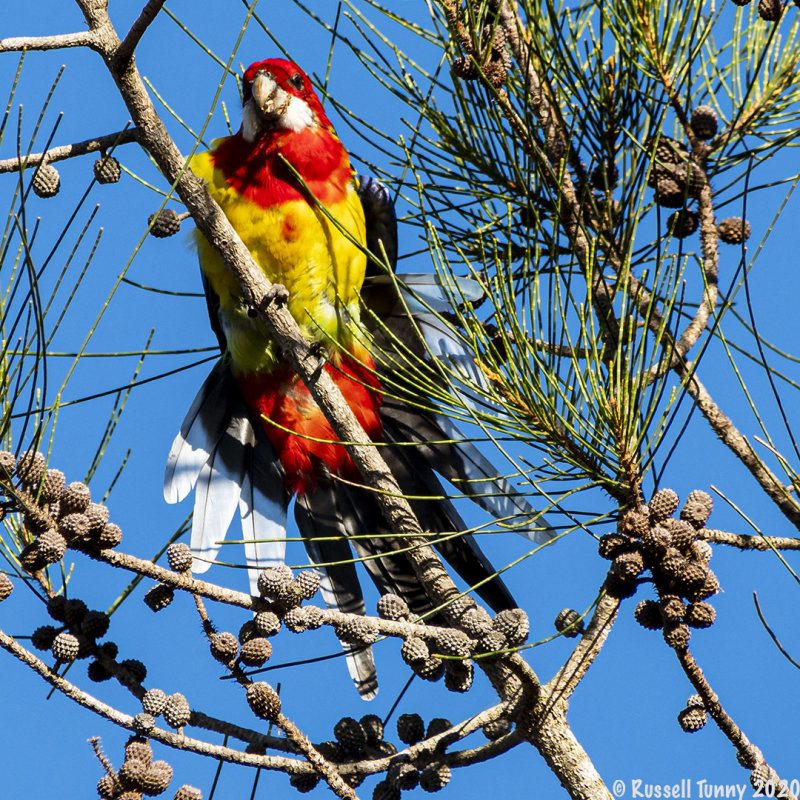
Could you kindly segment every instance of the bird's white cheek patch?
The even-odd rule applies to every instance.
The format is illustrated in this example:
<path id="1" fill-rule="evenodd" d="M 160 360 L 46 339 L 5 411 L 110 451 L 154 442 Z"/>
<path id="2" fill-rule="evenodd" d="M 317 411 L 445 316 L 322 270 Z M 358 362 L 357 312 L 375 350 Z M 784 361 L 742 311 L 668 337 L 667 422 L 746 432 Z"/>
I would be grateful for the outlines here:
<path id="1" fill-rule="evenodd" d="M 314 125 L 314 113 L 307 103 L 301 99 L 293 96 L 286 110 L 280 118 L 279 122 L 280 126 L 291 130 L 297 132 Z"/>

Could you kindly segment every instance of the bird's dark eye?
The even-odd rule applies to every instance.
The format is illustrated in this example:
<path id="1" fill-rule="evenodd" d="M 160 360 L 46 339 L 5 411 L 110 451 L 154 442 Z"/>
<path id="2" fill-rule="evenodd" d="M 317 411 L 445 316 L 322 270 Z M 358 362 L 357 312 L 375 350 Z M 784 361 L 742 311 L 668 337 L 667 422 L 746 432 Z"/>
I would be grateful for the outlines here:
<path id="1" fill-rule="evenodd" d="M 288 78 L 288 82 L 294 89 L 299 90 L 304 89 L 304 83 L 302 75 L 297 73 Z"/>

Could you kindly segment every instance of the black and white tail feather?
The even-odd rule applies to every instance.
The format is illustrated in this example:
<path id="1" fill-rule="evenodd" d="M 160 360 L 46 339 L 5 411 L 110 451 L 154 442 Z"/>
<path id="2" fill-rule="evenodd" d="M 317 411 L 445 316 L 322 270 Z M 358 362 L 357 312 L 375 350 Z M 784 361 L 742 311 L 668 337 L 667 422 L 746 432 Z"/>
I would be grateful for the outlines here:
<path id="1" fill-rule="evenodd" d="M 284 487 L 282 469 L 260 423 L 245 404 L 224 355 L 201 386 L 169 453 L 163 491 L 168 503 L 180 502 L 195 490 L 191 540 L 194 573 L 204 573 L 216 559 L 234 516 L 239 511 L 252 593 L 257 595 L 256 580 L 261 569 L 285 562 L 287 510 L 291 499 Z M 496 611 L 516 606 L 512 596 L 474 541 L 439 481 L 438 473 L 500 521 L 538 544 L 555 535 L 538 514 L 445 415 L 412 407 L 388 395 L 380 411 L 386 444 L 381 451 L 422 525 L 445 560 Z M 404 598 L 415 615 L 429 614 L 432 605 L 386 523 L 372 491 L 336 480 L 322 467 L 315 487 L 297 499 L 293 513 L 311 563 L 319 565 L 323 602 L 346 613 L 367 613 L 352 553 L 360 560 L 381 593 L 394 592 Z M 377 315 L 395 320 L 390 326 L 407 328 L 409 311 L 414 319 L 430 358 L 439 358 L 464 377 L 464 387 L 485 385 L 472 353 L 459 336 L 437 312 L 449 309 L 454 290 L 430 275 L 384 276 L 372 269 L 365 282 L 365 303 L 376 298 Z M 397 261 L 396 219 L 387 188 L 372 178 L 359 178 L 359 191 L 366 216 L 368 250 L 386 256 L 392 268 Z M 344 645 L 349 672 L 361 696 L 369 700 L 377 694 L 377 679 L 371 649 Z M 216 300 L 206 287 L 210 320 L 224 352 L 225 341 L 218 322 Z M 480 287 L 472 280 L 458 286 L 461 296 L 480 295 Z"/>

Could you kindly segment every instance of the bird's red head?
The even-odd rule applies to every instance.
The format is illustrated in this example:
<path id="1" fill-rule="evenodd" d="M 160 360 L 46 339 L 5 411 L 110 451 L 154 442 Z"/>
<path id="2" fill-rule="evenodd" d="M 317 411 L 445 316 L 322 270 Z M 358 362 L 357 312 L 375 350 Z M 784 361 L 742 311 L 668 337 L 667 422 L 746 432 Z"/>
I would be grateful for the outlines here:
<path id="1" fill-rule="evenodd" d="M 291 130 L 298 131 L 319 126 L 332 127 L 327 117 L 307 75 L 293 62 L 282 59 L 268 59 L 251 64 L 244 73 L 243 84 L 243 113 L 242 132 L 246 139 L 253 141 L 262 133 L 268 130 Z"/>

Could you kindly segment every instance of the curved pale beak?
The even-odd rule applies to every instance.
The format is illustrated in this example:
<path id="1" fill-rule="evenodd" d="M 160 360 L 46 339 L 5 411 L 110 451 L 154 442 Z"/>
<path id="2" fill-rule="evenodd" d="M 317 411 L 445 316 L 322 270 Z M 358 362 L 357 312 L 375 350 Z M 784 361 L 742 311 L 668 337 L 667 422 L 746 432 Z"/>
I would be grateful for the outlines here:
<path id="1" fill-rule="evenodd" d="M 280 117 L 288 108 L 292 96 L 281 88 L 270 73 L 264 70 L 260 70 L 253 81 L 252 88 L 252 94 L 256 107 L 266 119 Z"/>

